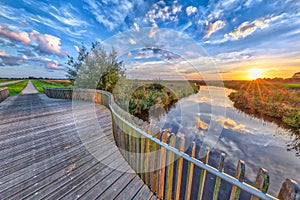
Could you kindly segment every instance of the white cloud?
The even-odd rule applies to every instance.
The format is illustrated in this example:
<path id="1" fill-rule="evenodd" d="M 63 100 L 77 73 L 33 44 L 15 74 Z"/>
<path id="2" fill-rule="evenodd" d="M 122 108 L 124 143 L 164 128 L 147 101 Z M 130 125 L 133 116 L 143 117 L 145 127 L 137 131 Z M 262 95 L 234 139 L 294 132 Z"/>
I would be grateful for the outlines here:
<path id="1" fill-rule="evenodd" d="M 244 38 L 250 35 L 256 31 L 258 29 L 264 29 L 268 27 L 271 22 L 277 20 L 283 16 L 284 15 L 280 15 L 278 16 L 274 16 L 270 17 L 262 18 L 257 19 L 251 22 L 245 21 L 247 22 L 244 22 L 237 28 L 228 34 L 224 34 L 225 38 L 232 38 L 236 40 L 241 39 L 239 38 Z"/>
<path id="2" fill-rule="evenodd" d="M 157 27 L 157 21 L 178 21 L 178 13 L 180 13 L 182 9 L 182 5 L 180 5 L 176 2 L 178 1 L 174 1 L 171 6 L 167 6 L 165 2 L 161 0 L 162 1 L 156 2 L 158 3 L 153 4 L 149 11 L 148 11 L 146 15 L 146 19 L 151 23 L 153 27 Z"/>
<path id="3" fill-rule="evenodd" d="M 50 12 L 49 14 L 59 21 L 65 24 L 65 25 L 78 27 L 83 26 L 87 26 L 88 24 L 87 22 L 82 20 L 77 17 L 73 10 L 74 10 L 73 6 L 71 4 L 67 4 L 59 10 L 52 6 L 52 7 L 57 13 Z"/>
<path id="4" fill-rule="evenodd" d="M 2 36 L 12 41 L 20 42 L 28 46 L 32 46 L 33 48 L 41 53 L 48 54 L 54 54 L 59 56 L 63 56 L 67 54 L 63 52 L 61 50 L 61 45 L 60 38 L 47 34 L 41 34 L 38 32 L 34 30 L 29 33 L 22 31 L 13 31 L 8 28 L 8 27 L 0 25 L 0 36 Z"/>
<path id="5" fill-rule="evenodd" d="M 215 119 L 215 121 L 222 125 L 225 129 L 231 129 L 237 131 L 241 131 L 250 133 L 251 132 L 244 127 L 246 126 L 242 124 L 238 124 L 233 120 L 229 118 L 217 118 L 219 119 Z"/>
<path id="6" fill-rule="evenodd" d="M 197 8 L 192 6 L 188 6 L 186 9 L 186 13 L 188 16 L 192 15 L 192 14 L 197 12 Z"/>
<path id="7" fill-rule="evenodd" d="M 205 38 L 209 38 L 211 35 L 212 34 L 217 31 L 222 29 L 227 24 L 223 21 L 221 20 L 217 20 L 219 21 L 215 21 L 214 23 L 209 23 L 208 25 L 208 29 L 205 36 L 203 37 Z"/>
<path id="8" fill-rule="evenodd" d="M 76 45 L 74 45 L 74 49 L 75 48 L 77 52 L 80 52 L 80 48 Z"/>
<path id="9" fill-rule="evenodd" d="M 117 0 L 111 1 L 109 2 L 115 5 L 113 9 L 108 7 L 106 4 L 108 4 L 108 2 L 104 3 L 101 3 L 94 0 L 85 0 L 89 7 L 88 9 L 95 17 L 98 22 L 102 24 L 111 31 L 123 25 L 127 16 L 132 12 L 134 6 L 132 2 L 128 0 Z"/>
<path id="10" fill-rule="evenodd" d="M 59 56 L 64 56 L 65 54 L 65 53 L 61 51 L 61 45 L 60 38 L 51 35 L 45 34 L 41 34 L 38 32 L 34 30 L 30 33 L 30 36 L 31 40 L 37 44 L 37 46 L 35 46 L 35 49 L 42 53 L 49 54 L 55 54 Z"/>
<path id="11" fill-rule="evenodd" d="M 139 31 L 140 30 L 139 26 L 136 22 L 133 24 L 134 30 Z"/>
<path id="12" fill-rule="evenodd" d="M 24 56 L 14 56 L 7 54 L 5 50 L 0 50 L 0 66 L 6 66 L 4 65 L 13 66 L 20 65 L 21 61 L 23 60 L 27 60 L 27 56 L 23 55 Z"/>
<path id="13" fill-rule="evenodd" d="M 23 60 L 27 60 L 29 58 L 25 55 L 23 55 L 22 58 Z"/>
<path id="14" fill-rule="evenodd" d="M 4 51 L 6 50 L 0 50 L 0 56 L 7 56 L 6 52 Z"/>
<path id="15" fill-rule="evenodd" d="M 173 4 L 172 7 L 172 14 L 174 14 L 174 15 L 178 13 L 179 12 L 181 12 L 182 6 L 181 5 L 177 5 Z"/>
<path id="16" fill-rule="evenodd" d="M 25 43 L 23 44 L 29 45 L 31 40 L 30 39 L 29 34 L 27 32 L 19 31 L 11 31 L 8 27 L 4 26 L 1 26 L 0 24 L 0 36 L 3 36 L 13 41 L 20 42 Z"/>
<path id="17" fill-rule="evenodd" d="M 44 65 L 49 69 L 52 69 L 57 70 L 61 69 L 56 62 L 49 62 Z"/>
<path id="18" fill-rule="evenodd" d="M 28 62 L 41 63 L 45 68 L 55 70 L 61 70 L 63 69 L 58 62 L 58 61 L 47 58 L 41 57 L 34 57 L 36 58 L 31 58 L 26 61 Z"/>

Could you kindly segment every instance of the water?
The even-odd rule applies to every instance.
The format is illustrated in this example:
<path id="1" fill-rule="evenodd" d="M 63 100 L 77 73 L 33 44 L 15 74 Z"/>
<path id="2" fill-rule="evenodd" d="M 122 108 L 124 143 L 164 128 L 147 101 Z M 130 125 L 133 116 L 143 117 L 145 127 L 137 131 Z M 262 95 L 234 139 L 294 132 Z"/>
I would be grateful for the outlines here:
<path id="1" fill-rule="evenodd" d="M 186 137 L 191 139 L 200 138 L 203 142 L 203 146 L 209 146 L 212 150 L 209 163 L 217 168 L 218 159 L 221 152 L 226 153 L 225 164 L 225 172 L 234 175 L 236 166 L 239 159 L 244 160 L 246 164 L 246 182 L 254 184 L 258 170 L 261 166 L 269 171 L 270 179 L 270 184 L 268 192 L 272 195 L 277 196 L 283 180 L 290 177 L 300 183 L 300 158 L 295 150 L 290 150 L 288 147 L 295 139 L 291 132 L 279 127 L 275 124 L 264 121 L 260 119 L 254 118 L 234 108 L 233 103 L 227 96 L 233 90 L 216 87 L 201 87 L 199 93 L 182 99 L 167 113 L 162 116 L 158 119 L 153 119 L 160 127 L 172 129 L 172 132 L 178 133 L 179 132 L 184 133 Z"/>

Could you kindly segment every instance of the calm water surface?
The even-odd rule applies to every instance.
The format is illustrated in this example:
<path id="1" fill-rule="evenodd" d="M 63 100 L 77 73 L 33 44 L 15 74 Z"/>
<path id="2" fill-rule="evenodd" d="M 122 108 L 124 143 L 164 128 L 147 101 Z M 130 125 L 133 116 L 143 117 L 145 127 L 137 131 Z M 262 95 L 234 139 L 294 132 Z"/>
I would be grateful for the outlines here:
<path id="1" fill-rule="evenodd" d="M 269 171 L 270 181 L 269 193 L 273 195 L 277 196 L 283 180 L 286 178 L 292 178 L 300 184 L 300 157 L 296 154 L 295 150 L 288 150 L 288 146 L 295 139 L 290 132 L 279 127 L 275 124 L 264 121 L 260 119 L 254 118 L 234 108 L 233 103 L 227 96 L 232 90 L 215 87 L 201 87 L 199 93 L 180 100 L 169 112 L 158 119 L 154 119 L 159 126 L 163 128 L 169 128 L 176 133 L 180 132 L 185 134 L 186 137 L 191 139 L 200 138 L 203 142 L 202 147 L 208 146 L 212 149 L 210 157 L 210 164 L 217 167 L 218 160 L 221 152 L 226 153 L 225 164 L 225 172 L 234 175 L 236 166 L 239 159 L 244 160 L 246 164 L 246 182 L 251 183 L 255 182 L 256 174 L 261 166 Z M 208 176 L 211 181 L 213 185 L 213 178 Z M 210 186 L 210 190 L 214 189 Z"/>

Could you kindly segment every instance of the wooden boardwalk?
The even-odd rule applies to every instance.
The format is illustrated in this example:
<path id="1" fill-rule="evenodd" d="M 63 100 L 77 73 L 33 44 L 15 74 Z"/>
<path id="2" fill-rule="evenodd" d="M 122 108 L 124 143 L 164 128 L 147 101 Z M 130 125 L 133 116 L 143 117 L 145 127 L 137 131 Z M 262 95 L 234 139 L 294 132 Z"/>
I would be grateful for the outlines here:
<path id="1" fill-rule="evenodd" d="M 85 107 L 92 104 L 84 101 L 76 110 L 72 109 L 72 102 L 67 100 L 55 99 L 51 99 L 42 94 L 21 94 L 23 95 L 11 96 L 0 104 L 0 199 L 157 199 L 150 190 L 136 174 L 123 158 L 118 149 L 114 143 L 111 126 L 111 118 L 109 110 L 100 105 L 94 105 L 97 117 L 104 134 L 97 134 L 79 135 L 76 130 L 84 130 L 87 132 L 93 132 L 87 122 L 75 124 L 74 117 L 74 112 L 80 112 L 84 119 L 88 122 L 90 113 L 85 113 Z M 105 163 L 109 163 L 108 167 Z M 113 142 L 106 142 L 109 140 Z"/>

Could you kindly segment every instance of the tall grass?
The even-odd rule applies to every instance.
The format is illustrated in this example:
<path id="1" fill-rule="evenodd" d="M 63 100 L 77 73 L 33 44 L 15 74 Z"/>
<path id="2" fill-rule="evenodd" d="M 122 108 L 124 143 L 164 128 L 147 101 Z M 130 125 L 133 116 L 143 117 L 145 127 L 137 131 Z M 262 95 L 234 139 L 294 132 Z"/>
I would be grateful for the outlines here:
<path id="1" fill-rule="evenodd" d="M 236 87 L 237 92 L 232 93 L 229 95 L 230 99 L 234 101 L 236 106 L 241 109 L 251 114 L 259 114 L 263 116 L 267 116 L 276 118 L 282 120 L 283 123 L 287 125 L 297 129 L 300 135 L 300 94 L 295 91 L 287 89 L 263 80 L 257 80 L 242 84 L 241 84 Z"/>

